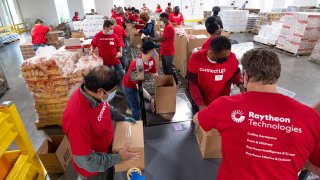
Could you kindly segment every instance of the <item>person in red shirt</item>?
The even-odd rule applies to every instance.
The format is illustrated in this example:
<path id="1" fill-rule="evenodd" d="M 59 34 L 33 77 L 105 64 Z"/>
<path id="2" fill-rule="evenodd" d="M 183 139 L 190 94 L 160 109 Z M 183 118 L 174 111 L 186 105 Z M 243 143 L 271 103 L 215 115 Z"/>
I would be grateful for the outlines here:
<path id="1" fill-rule="evenodd" d="M 135 28 L 138 30 L 143 29 L 146 23 L 141 17 L 141 14 L 144 15 L 142 14 L 146 14 L 144 13 L 138 14 L 140 13 L 139 10 L 135 10 L 136 17 L 137 17 L 134 22 L 134 24 L 133 22 Z"/>
<path id="2" fill-rule="evenodd" d="M 165 8 L 165 12 L 169 15 L 171 14 L 172 10 L 171 3 L 168 3 L 168 5 L 166 9 Z"/>
<path id="3" fill-rule="evenodd" d="M 217 180 L 228 179 L 257 179 L 261 180 L 276 179 L 297 179 L 298 173 L 311 154 L 319 147 L 320 137 L 320 118 L 318 113 L 313 109 L 304 105 L 289 97 L 278 93 L 276 83 L 280 76 L 281 72 L 281 65 L 277 54 L 271 51 L 264 49 L 254 49 L 245 53 L 241 61 L 244 72 L 244 82 L 247 92 L 239 95 L 221 97 L 212 102 L 209 106 L 202 110 L 194 116 L 193 121 L 200 126 L 203 130 L 207 132 L 214 128 L 218 130 L 221 136 L 222 158 L 222 162 L 219 169 Z"/>
<path id="4" fill-rule="evenodd" d="M 144 72 L 152 74 L 153 76 L 157 76 L 156 64 L 154 59 L 152 57 L 154 50 L 155 52 L 156 45 L 151 41 L 146 41 L 142 42 L 141 54 L 139 57 L 131 62 L 127 73 L 125 75 L 122 82 L 123 90 L 124 93 L 127 100 L 129 109 L 126 110 L 128 114 L 132 113 L 133 120 L 134 119 L 139 120 L 140 118 L 140 102 L 137 81 L 131 79 L 130 74 L 134 71 L 136 70 L 136 65 L 138 60 L 142 60 L 142 61 L 144 65 Z M 146 90 L 144 90 L 144 97 L 150 101 L 151 103 L 151 110 L 154 111 L 154 100 Z"/>
<path id="5" fill-rule="evenodd" d="M 180 10 L 179 6 L 175 6 L 174 10 L 175 11 L 171 13 L 169 17 L 169 21 L 175 26 L 185 25 L 184 24 L 184 18 L 182 14 L 181 12 L 180 14 Z"/>
<path id="6" fill-rule="evenodd" d="M 208 49 L 210 48 L 210 44 L 212 40 L 216 37 L 217 37 L 217 35 L 219 31 L 219 26 L 215 21 L 214 17 L 209 17 L 205 22 L 205 26 L 207 31 L 210 35 L 210 38 L 202 45 L 202 49 Z"/>
<path id="7" fill-rule="evenodd" d="M 194 106 L 195 111 L 201 110 L 212 103 L 216 99 L 222 96 L 229 96 L 231 91 L 230 89 L 232 83 L 237 85 L 240 88 L 241 92 L 244 92 L 243 82 L 240 69 L 238 66 L 238 62 L 235 54 L 231 52 L 231 44 L 228 38 L 223 36 L 219 36 L 212 40 L 209 49 L 203 49 L 191 55 L 188 65 L 188 73 L 189 91 L 193 101 L 196 106 Z"/>
<path id="8" fill-rule="evenodd" d="M 160 5 L 158 4 L 156 9 L 155 12 L 160 14 L 161 12 L 162 14 L 162 10 Z"/>
<path id="9" fill-rule="evenodd" d="M 121 58 L 123 49 L 121 48 L 122 44 L 118 37 L 113 31 L 114 26 L 110 20 L 106 20 L 104 23 L 103 27 L 103 31 L 100 32 L 95 35 L 91 43 L 91 49 L 89 53 L 91 56 L 93 53 L 95 48 L 98 47 L 99 54 L 103 59 L 104 66 L 105 65 L 111 67 L 113 66 L 119 74 L 123 77 L 125 72 L 124 71 L 119 58 Z"/>
<path id="10" fill-rule="evenodd" d="M 35 52 L 39 47 L 43 47 L 47 45 L 47 40 L 46 36 L 49 31 L 49 27 L 43 25 L 43 21 L 41 19 L 37 19 L 35 22 L 35 24 L 31 31 L 32 41 L 34 48 Z"/>
<path id="11" fill-rule="evenodd" d="M 131 9 L 131 13 L 129 13 L 128 18 L 129 22 L 133 22 L 137 20 L 139 16 L 137 15 L 139 15 L 139 11 L 138 9 L 138 14 L 134 13 L 136 12 L 136 10 L 133 6 Z"/>
<path id="12" fill-rule="evenodd" d="M 121 114 L 116 110 L 110 107 L 108 103 L 115 95 L 118 84 L 120 80 L 115 71 L 105 66 L 98 66 L 89 72 L 89 74 L 84 78 L 84 82 L 71 96 L 67 104 L 63 114 L 62 127 L 69 140 L 72 153 L 72 161 L 74 168 L 81 178 L 82 179 L 90 178 L 91 179 L 110 179 L 106 177 L 113 175 L 110 168 L 116 164 L 129 159 L 139 158 L 140 154 L 129 152 L 126 144 L 118 153 L 112 154 L 110 150 L 114 134 L 114 130 L 112 124 L 112 120 L 117 121 L 126 121 L 135 123 L 134 119 L 125 116 Z"/>
<path id="13" fill-rule="evenodd" d="M 123 10 L 122 7 L 118 7 L 116 11 L 116 14 L 113 14 L 112 17 L 113 18 L 116 20 L 117 24 L 123 26 L 124 22 L 125 24 L 125 19 L 123 14 L 122 13 Z"/>
<path id="14" fill-rule="evenodd" d="M 122 57 L 120 59 L 121 64 L 124 69 L 125 67 L 125 59 L 126 61 L 125 56 L 126 58 L 125 53 L 126 55 L 125 48 L 125 43 L 124 38 L 128 37 L 126 32 L 123 28 L 122 26 L 118 25 L 116 21 L 114 20 L 116 19 L 111 18 L 110 21 L 114 24 L 114 28 L 113 30 L 115 34 L 119 37 L 119 41 L 121 42 L 121 46 L 123 50 L 122 53 L 123 51 Z"/>
<path id="15" fill-rule="evenodd" d="M 175 30 L 173 26 L 169 21 L 168 18 L 168 14 L 164 13 L 160 13 L 160 22 L 161 22 L 166 25 L 165 26 L 163 32 L 161 36 L 157 38 L 151 37 L 146 37 L 146 39 L 149 39 L 155 42 L 161 42 L 160 54 L 161 56 L 163 70 L 166 75 L 172 75 L 178 87 L 182 84 L 181 83 L 179 79 L 178 74 L 173 64 L 173 62 L 175 51 L 174 42 Z"/>
<path id="16" fill-rule="evenodd" d="M 74 17 L 73 15 L 72 21 L 80 21 L 79 13 L 76 11 Z"/>
<path id="17" fill-rule="evenodd" d="M 144 11 L 148 11 L 149 9 L 144 2 L 142 9 L 141 7 L 141 9 L 142 13 Z"/>

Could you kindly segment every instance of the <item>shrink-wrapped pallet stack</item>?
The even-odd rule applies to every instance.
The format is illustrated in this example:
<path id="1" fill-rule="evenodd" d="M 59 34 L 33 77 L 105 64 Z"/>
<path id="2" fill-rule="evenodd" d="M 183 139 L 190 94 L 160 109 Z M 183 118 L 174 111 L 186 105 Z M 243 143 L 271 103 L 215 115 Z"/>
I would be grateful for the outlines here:
<path id="1" fill-rule="evenodd" d="M 224 28 L 222 28 L 226 31 L 231 32 L 245 32 L 246 30 L 249 13 L 249 11 L 245 10 L 223 10 L 219 14 L 223 23 Z"/>

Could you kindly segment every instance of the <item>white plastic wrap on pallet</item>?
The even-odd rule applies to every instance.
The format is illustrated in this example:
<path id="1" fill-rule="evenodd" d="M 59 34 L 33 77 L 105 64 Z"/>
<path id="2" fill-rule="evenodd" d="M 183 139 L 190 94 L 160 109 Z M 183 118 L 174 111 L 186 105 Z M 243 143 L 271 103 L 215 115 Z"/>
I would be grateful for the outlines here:
<path id="1" fill-rule="evenodd" d="M 246 31 L 247 23 L 248 21 L 249 11 L 245 10 L 224 10 L 220 12 L 220 16 L 224 26 L 224 30 L 231 32 L 237 32 Z"/>

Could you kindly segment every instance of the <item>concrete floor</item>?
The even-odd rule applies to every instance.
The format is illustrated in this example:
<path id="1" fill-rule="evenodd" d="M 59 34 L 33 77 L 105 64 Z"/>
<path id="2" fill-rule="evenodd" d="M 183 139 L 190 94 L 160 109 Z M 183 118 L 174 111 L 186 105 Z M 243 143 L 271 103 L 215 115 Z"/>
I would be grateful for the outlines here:
<path id="1" fill-rule="evenodd" d="M 191 118 L 181 119 L 178 116 L 177 123 L 166 124 L 144 128 L 145 140 L 146 171 L 143 173 L 148 180 L 192 180 L 196 179 L 207 180 L 215 179 L 221 159 L 202 160 L 193 131 L 193 124 L 189 120 Z M 26 129 L 36 151 L 46 136 L 54 134 L 62 134 L 61 128 L 52 128 L 41 130 L 37 130 L 34 124 L 36 117 L 34 110 L 34 102 L 30 93 L 26 87 L 24 80 L 20 77 L 20 71 L 19 67 L 23 61 L 19 48 L 20 41 L 0 48 L 0 62 L 4 69 L 9 83 L 10 90 L 1 98 L 1 102 L 9 100 L 14 102 L 17 107 Z M 283 88 L 287 89 L 296 93 L 294 98 L 303 103 L 309 105 L 313 104 L 320 99 L 320 64 L 308 61 L 308 57 L 294 57 L 278 52 L 282 66 L 282 72 L 278 85 Z M 60 180 L 78 179 L 71 164 L 64 175 L 50 175 L 49 179 L 62 179 Z M 247 42 L 252 41 L 252 34 L 232 34 L 231 38 L 241 42 Z M 119 173 L 114 176 L 116 180 L 126 179 L 125 173 Z M 174 126 L 179 125 L 183 127 L 181 131 L 176 131 Z M 185 93 L 185 83 L 179 91 L 181 93 Z M 17 145 L 13 144 L 9 149 L 15 149 Z M 123 101 L 123 97 L 117 96 L 118 99 Z M 126 109 L 122 106 L 120 108 L 122 112 Z M 153 115 L 152 118 L 160 118 Z"/>

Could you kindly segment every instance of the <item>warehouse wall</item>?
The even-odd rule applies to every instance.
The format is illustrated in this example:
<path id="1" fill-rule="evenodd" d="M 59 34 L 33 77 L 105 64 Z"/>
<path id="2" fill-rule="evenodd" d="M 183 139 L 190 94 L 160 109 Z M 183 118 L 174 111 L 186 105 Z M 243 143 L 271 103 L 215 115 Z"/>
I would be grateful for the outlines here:
<path id="1" fill-rule="evenodd" d="M 95 0 L 96 13 L 97 11 L 100 15 L 104 15 L 109 16 L 111 15 L 111 11 L 113 7 L 113 4 L 114 0 Z"/>
<path id="2" fill-rule="evenodd" d="M 313 6 L 317 5 L 317 1 L 319 0 L 292 0 L 292 4 L 290 4 L 288 5 L 295 6 Z"/>
<path id="3" fill-rule="evenodd" d="M 44 23 L 48 25 L 51 24 L 58 24 L 59 22 L 55 6 L 54 0 L 18 0 L 21 9 L 22 17 L 22 18 L 33 23 L 37 18 L 41 18 L 44 22 Z"/>
<path id="4" fill-rule="evenodd" d="M 164 11 L 167 6 L 168 3 L 171 2 L 173 6 L 174 2 L 174 0 L 161 0 L 157 1 L 153 0 L 125 0 L 125 3 L 124 1 L 125 6 L 131 6 L 136 8 L 141 9 L 143 5 L 143 3 L 146 3 L 147 6 L 150 10 L 155 11 L 157 4 L 161 4 L 160 5 L 163 10 Z M 181 2 L 180 1 L 176 4 L 180 6 Z"/>
<path id="5" fill-rule="evenodd" d="M 67 0 L 69 9 L 70 19 L 72 19 L 74 15 L 75 10 L 76 11 L 79 12 L 79 17 L 82 18 L 83 18 L 85 14 L 82 1 L 80 0 L 74 1 L 76 0 Z"/>

